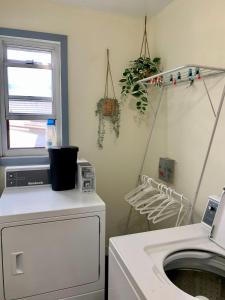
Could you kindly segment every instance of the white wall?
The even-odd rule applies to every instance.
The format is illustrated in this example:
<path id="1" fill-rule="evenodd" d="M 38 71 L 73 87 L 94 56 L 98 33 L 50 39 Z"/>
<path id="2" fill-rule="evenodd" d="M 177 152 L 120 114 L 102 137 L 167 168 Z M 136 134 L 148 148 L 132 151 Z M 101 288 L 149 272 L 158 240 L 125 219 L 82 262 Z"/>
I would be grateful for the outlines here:
<path id="1" fill-rule="evenodd" d="M 129 103 L 125 104 L 122 110 L 121 132 L 119 139 L 115 140 L 113 134 L 107 133 L 103 150 L 98 150 L 96 145 L 97 131 L 97 119 L 94 114 L 97 100 L 103 96 L 106 61 L 105 56 L 106 48 L 110 48 L 113 75 L 116 86 L 116 92 L 119 98 L 120 89 L 117 83 L 125 66 L 129 60 L 134 59 L 138 56 L 143 31 L 143 18 L 137 18 L 81 9 L 68 5 L 62 5 L 54 3 L 49 0 L 42 1 L 32 0 L 0 0 L 0 26 L 5 27 L 64 34 L 68 36 L 69 66 L 69 113 L 70 143 L 80 147 L 80 157 L 85 157 L 95 165 L 97 173 L 97 191 L 107 204 L 107 236 L 117 235 L 123 233 L 129 207 L 123 201 L 124 194 L 135 186 L 137 176 L 143 156 L 147 135 L 153 118 L 148 116 L 150 121 L 139 122 Z M 213 118 L 201 81 L 188 90 L 183 86 L 174 88 L 170 87 L 165 92 L 161 112 L 153 138 L 152 143 L 144 169 L 146 173 L 157 177 L 158 160 L 159 156 L 168 156 L 176 160 L 176 170 L 175 187 L 192 199 L 197 184 L 210 132 L 213 122 Z M 153 54 L 161 57 L 165 69 L 188 63 L 204 64 L 218 66 L 225 66 L 225 42 L 223 38 L 225 30 L 224 14 L 225 8 L 224 0 L 211 1 L 207 0 L 175 0 L 152 20 L 151 29 L 155 32 L 150 35 L 150 42 L 154 47 Z M 225 165 L 224 153 L 225 147 L 223 130 L 224 124 L 224 109 L 215 139 L 197 205 L 197 213 L 201 215 L 208 194 L 219 194 L 224 183 Z M 218 104 L 221 87 L 225 82 L 215 80 L 207 80 L 214 104 Z M 133 218 L 133 231 L 139 224 L 139 218 Z M 154 92 L 152 98 L 154 107 L 157 103 L 157 92 Z"/>
<path id="2" fill-rule="evenodd" d="M 143 18 L 137 18 L 81 9 L 68 5 L 61 5 L 47 0 L 43 1 L 27 0 L 0 0 L 0 26 L 4 27 L 63 34 L 68 35 L 69 91 L 69 117 L 70 143 L 80 147 L 79 157 L 85 157 L 96 167 L 97 177 L 97 191 L 106 203 L 107 209 L 107 236 L 117 235 L 123 233 L 128 211 L 128 206 L 123 199 L 124 194 L 135 186 L 138 171 L 140 166 L 140 162 L 143 155 L 145 142 L 149 124 L 145 122 L 140 123 L 135 119 L 136 113 L 129 108 L 130 104 L 126 103 L 122 109 L 120 137 L 116 140 L 113 134 L 107 133 L 103 150 L 98 150 L 96 145 L 98 123 L 95 113 L 97 101 L 103 96 L 106 65 L 106 48 L 110 48 L 112 71 L 116 87 L 116 93 L 119 99 L 120 91 L 118 83 L 123 70 L 129 60 L 134 59 L 139 55 L 143 29 Z"/>
<path id="3" fill-rule="evenodd" d="M 175 0 L 152 20 L 154 32 L 154 53 L 162 58 L 164 70 L 189 63 L 225 67 L 225 41 L 224 37 L 225 29 L 224 13 L 225 9 L 225 0 L 219 0 L 211 1 L 209 0 Z M 164 112 L 166 116 L 166 144 L 165 148 L 167 156 L 176 160 L 175 177 L 175 187 L 191 199 L 193 199 L 202 166 L 214 120 L 202 81 L 196 82 L 193 87 L 188 88 L 184 85 L 180 86 L 167 88 L 165 92 L 164 103 Z M 225 112 L 225 106 L 224 106 L 211 152 L 200 192 L 196 208 L 197 215 L 200 216 L 205 206 L 208 194 L 220 194 L 225 183 L 225 147 L 224 132 L 225 120 L 224 116 Z M 212 100 L 216 108 L 217 108 L 225 81 L 220 77 L 206 80 Z M 149 157 L 147 164 L 155 164 L 155 168 L 151 172 L 156 175 L 157 167 L 156 160 L 154 156 Z M 160 154 L 157 149 L 157 160 Z M 158 147 L 155 144 L 152 151 Z M 146 170 L 149 168 L 145 165 Z"/>

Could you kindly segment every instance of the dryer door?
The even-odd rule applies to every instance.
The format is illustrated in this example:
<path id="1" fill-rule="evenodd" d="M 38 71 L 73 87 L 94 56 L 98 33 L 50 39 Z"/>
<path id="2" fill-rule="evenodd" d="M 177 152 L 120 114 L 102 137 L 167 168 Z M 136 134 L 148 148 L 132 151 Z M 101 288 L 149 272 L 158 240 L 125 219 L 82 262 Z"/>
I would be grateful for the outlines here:
<path id="1" fill-rule="evenodd" d="M 57 221 L 3 228 L 2 232 L 4 285 L 5 298 L 8 300 L 20 298 L 24 298 L 30 296 L 90 283 L 97 281 L 99 277 L 99 217 L 94 216 L 82 218 Z"/>

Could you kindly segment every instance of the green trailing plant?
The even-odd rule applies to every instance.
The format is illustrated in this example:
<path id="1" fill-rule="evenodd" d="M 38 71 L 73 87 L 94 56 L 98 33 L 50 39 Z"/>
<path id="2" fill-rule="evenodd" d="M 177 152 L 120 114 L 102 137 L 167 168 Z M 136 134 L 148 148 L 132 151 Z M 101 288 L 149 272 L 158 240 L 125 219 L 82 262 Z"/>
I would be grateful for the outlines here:
<path id="1" fill-rule="evenodd" d="M 145 17 L 145 22 L 144 33 L 142 41 L 141 49 L 139 58 L 135 60 L 130 62 L 129 67 L 126 68 L 123 73 L 120 82 L 122 88 L 121 93 L 122 97 L 126 99 L 129 94 L 136 98 L 136 107 L 139 112 L 143 114 L 146 110 L 148 105 L 149 95 L 147 91 L 147 85 L 138 83 L 139 80 L 149 77 L 156 74 L 160 72 L 160 59 L 158 56 L 151 60 L 150 54 L 147 35 L 147 17 Z"/>
<path id="2" fill-rule="evenodd" d="M 150 57 L 139 57 L 139 58 L 131 62 L 129 67 L 124 70 L 123 75 L 120 81 L 122 89 L 121 92 L 121 96 L 126 98 L 129 94 L 136 98 L 136 107 L 139 112 L 142 113 L 146 111 L 148 103 L 148 97 L 147 88 L 146 84 L 142 84 L 138 83 L 138 81 L 145 78 L 159 73 L 160 63 L 160 58 L 156 57 L 152 61 Z"/>
<path id="3" fill-rule="evenodd" d="M 120 104 L 118 100 L 116 99 L 114 86 L 112 76 L 110 63 L 109 58 L 109 49 L 107 49 L 107 66 L 106 75 L 105 88 L 104 97 L 100 99 L 97 103 L 97 107 L 95 112 L 98 117 L 98 133 L 97 144 L 99 148 L 99 149 L 103 149 L 103 143 L 106 131 L 105 128 L 106 121 L 110 123 L 112 130 L 117 138 L 119 137 L 120 121 Z M 113 93 L 113 97 L 112 98 L 108 96 L 109 92 L 109 82 L 111 85 Z"/>
<path id="4" fill-rule="evenodd" d="M 103 149 L 103 143 L 106 131 L 105 128 L 106 122 L 110 122 L 113 131 L 114 131 L 115 135 L 118 139 L 119 135 L 120 123 L 120 105 L 117 99 L 101 98 L 97 103 L 97 107 L 95 112 L 98 117 L 99 120 L 98 125 L 98 133 L 97 144 L 100 149 Z"/>

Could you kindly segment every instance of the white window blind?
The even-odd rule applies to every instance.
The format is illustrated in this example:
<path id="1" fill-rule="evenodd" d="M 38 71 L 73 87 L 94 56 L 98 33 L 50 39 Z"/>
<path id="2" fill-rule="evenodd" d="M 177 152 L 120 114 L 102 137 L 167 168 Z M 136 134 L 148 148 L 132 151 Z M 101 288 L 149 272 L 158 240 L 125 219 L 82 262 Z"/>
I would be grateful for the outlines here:
<path id="1" fill-rule="evenodd" d="M 30 120 L 34 119 L 45 120 L 49 118 L 55 118 L 55 111 L 53 95 L 53 77 L 52 56 L 52 52 L 40 50 L 38 51 L 27 48 L 15 47 L 11 47 L 5 44 L 4 48 L 5 60 L 5 79 L 7 88 L 5 92 L 6 120 L 16 120 L 25 118 Z"/>

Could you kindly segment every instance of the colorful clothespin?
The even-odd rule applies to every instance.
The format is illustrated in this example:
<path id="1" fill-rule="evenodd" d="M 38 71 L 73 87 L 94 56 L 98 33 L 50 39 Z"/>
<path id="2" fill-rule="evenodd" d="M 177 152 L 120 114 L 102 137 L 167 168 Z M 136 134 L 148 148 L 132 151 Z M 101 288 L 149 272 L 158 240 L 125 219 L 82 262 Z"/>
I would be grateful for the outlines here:
<path id="1" fill-rule="evenodd" d="M 199 67 L 196 67 L 195 72 L 195 76 L 198 78 L 196 79 L 201 79 L 200 71 Z"/>
<path id="2" fill-rule="evenodd" d="M 162 84 L 162 78 L 164 77 L 161 76 L 159 76 L 155 78 L 155 85 L 157 86 L 161 86 Z"/>
<path id="3" fill-rule="evenodd" d="M 160 82 L 160 77 L 157 77 L 156 79 L 156 83 L 159 84 Z"/>
<path id="4" fill-rule="evenodd" d="M 177 82 L 175 78 L 173 80 L 173 85 L 175 86 Z"/>
<path id="5" fill-rule="evenodd" d="M 194 82 L 194 78 L 192 69 L 190 68 L 188 71 L 188 78 L 190 82 L 190 84 L 191 86 Z"/>
<path id="6" fill-rule="evenodd" d="M 189 79 L 193 77 L 193 73 L 191 67 L 188 71 L 188 75 Z"/>

